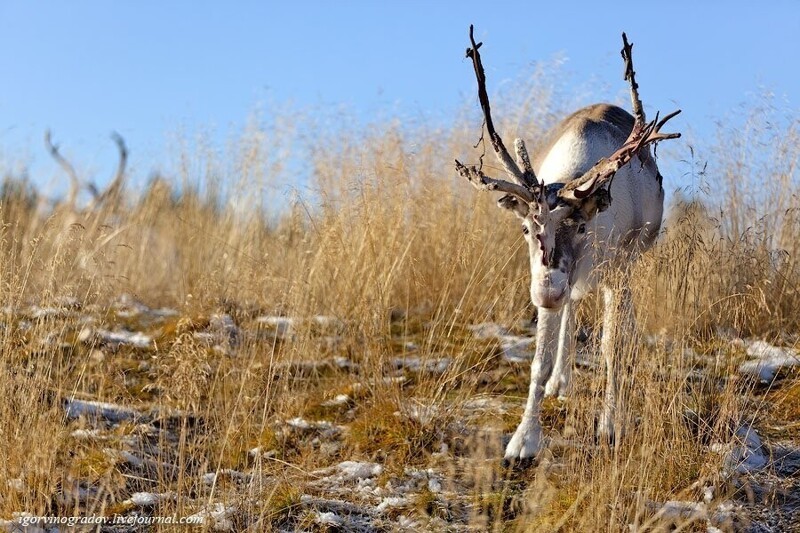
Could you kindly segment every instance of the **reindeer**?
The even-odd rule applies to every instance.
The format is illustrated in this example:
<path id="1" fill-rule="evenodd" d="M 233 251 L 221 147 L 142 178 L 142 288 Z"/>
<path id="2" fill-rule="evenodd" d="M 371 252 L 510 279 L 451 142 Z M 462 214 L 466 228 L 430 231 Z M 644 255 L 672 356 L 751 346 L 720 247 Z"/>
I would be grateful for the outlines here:
<path id="1" fill-rule="evenodd" d="M 116 172 L 105 190 L 100 191 L 95 184 L 91 182 L 84 184 L 71 163 L 61 155 L 58 145 L 52 143 L 52 135 L 50 130 L 46 130 L 44 136 L 45 147 L 52 157 L 68 176 L 70 180 L 70 187 L 63 207 L 72 213 L 77 213 L 77 199 L 81 188 L 85 187 L 93 197 L 85 212 L 92 212 L 97 210 L 105 203 L 109 201 L 113 203 L 118 200 L 123 188 L 125 179 L 125 173 L 128 157 L 128 151 L 122 136 L 115 132 L 110 135 L 116 145 L 119 153 L 119 158 Z"/>
<path id="2" fill-rule="evenodd" d="M 604 307 L 604 332 L 600 348 L 606 369 L 606 389 L 603 407 L 597 427 L 597 436 L 609 443 L 614 437 L 614 419 L 617 399 L 613 352 L 616 341 L 615 324 L 629 304 L 629 290 L 615 291 L 602 281 L 611 270 L 629 265 L 638 253 L 652 245 L 659 232 L 663 208 L 662 178 L 649 147 L 660 141 L 680 137 L 679 133 L 661 133 L 662 126 L 681 111 L 675 111 L 659 121 L 646 122 L 631 57 L 632 47 L 624 33 L 622 55 L 625 65 L 625 79 L 629 82 L 633 115 L 611 104 L 595 104 L 576 111 L 552 130 L 538 156 L 531 162 L 524 142 L 517 138 L 514 144 L 517 159 L 511 157 L 493 124 L 481 58 L 470 25 L 470 46 L 465 54 L 472 60 L 478 84 L 478 94 L 491 144 L 510 181 L 490 178 L 478 167 L 455 162 L 458 173 L 480 190 L 506 193 L 498 201 L 498 206 L 510 210 L 521 219 L 523 233 L 529 249 L 531 276 L 531 299 L 537 310 L 538 322 L 529 393 L 522 419 L 505 450 L 505 461 L 534 460 L 544 445 L 540 420 L 541 403 L 544 396 L 564 396 L 569 392 L 576 330 L 573 306 L 599 283 L 602 288 Z"/>
<path id="3" fill-rule="evenodd" d="M 118 133 L 112 133 L 112 138 L 117 148 L 119 155 L 116 171 L 107 187 L 101 190 L 93 182 L 82 180 L 73 166 L 61 153 L 58 146 L 53 143 L 51 132 L 47 130 L 44 136 L 44 144 L 50 155 L 69 178 L 70 184 L 66 198 L 62 201 L 57 201 L 47 219 L 47 226 L 54 228 L 53 241 L 59 250 L 74 250 L 73 262 L 76 269 L 94 272 L 96 259 L 108 243 L 125 229 L 114 228 L 110 225 L 118 213 L 124 187 L 128 157 L 128 150 L 123 138 Z M 92 247 L 75 247 L 68 244 L 78 232 L 92 239 Z M 90 193 L 91 198 L 87 205 L 79 208 L 78 197 L 84 188 Z M 51 278 L 54 284 L 56 278 Z"/>

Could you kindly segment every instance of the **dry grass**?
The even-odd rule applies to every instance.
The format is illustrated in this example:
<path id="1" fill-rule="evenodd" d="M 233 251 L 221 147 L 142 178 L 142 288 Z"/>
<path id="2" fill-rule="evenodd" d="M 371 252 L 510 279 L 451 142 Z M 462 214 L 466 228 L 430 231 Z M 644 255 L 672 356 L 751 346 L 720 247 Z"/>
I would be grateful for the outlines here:
<path id="1" fill-rule="evenodd" d="M 800 303 L 797 241 L 800 237 L 797 123 L 793 118 L 778 129 L 763 128 L 756 112 L 747 133 L 725 129 L 702 177 L 716 192 L 673 211 L 661 240 L 635 267 L 633 287 L 641 333 L 620 346 L 623 438 L 611 449 L 594 447 L 593 424 L 602 396 L 600 372 L 578 371 L 574 400 L 546 408 L 548 432 L 573 439 L 581 446 L 554 452 L 559 468 L 510 473 L 499 469 L 500 436 L 516 422 L 527 387 L 527 368 L 502 365 L 496 343 L 476 339 L 465 327 L 488 320 L 514 326 L 534 314 L 528 300 L 527 258 L 518 224 L 454 177 L 450 162 L 474 142 L 476 121 L 441 132 L 376 126 L 370 133 L 342 132 L 309 152 L 315 195 L 279 207 L 252 202 L 252 194 L 284 167 L 272 157 L 282 145 L 281 131 L 249 128 L 229 163 L 239 181 L 223 194 L 201 163 L 203 154 L 183 154 L 186 175 L 154 181 L 140 196 L 129 195 L 90 213 L 43 207 L 36 194 L 9 175 L 1 198 L 0 293 L 7 308 L 0 320 L 0 518 L 22 510 L 37 514 L 115 513 L 137 486 L 113 452 L 126 437 L 145 430 L 134 423 L 118 425 L 106 441 L 78 441 L 72 434 L 87 420 L 66 421 L 62 399 L 73 397 L 115 402 L 158 415 L 177 440 L 157 442 L 165 465 L 141 489 L 177 493 L 177 499 L 163 504 L 163 514 L 196 512 L 196 502 L 234 500 L 243 513 L 234 527 L 257 530 L 289 524 L 315 527 L 299 500 L 318 470 L 348 459 L 374 460 L 385 466 L 382 481 L 403 474 L 405 466 L 434 467 L 446 474 L 450 489 L 463 493 L 466 508 L 455 509 L 429 490 L 420 491 L 407 514 L 445 521 L 463 511 L 476 529 L 617 531 L 637 523 L 641 530 L 664 527 L 647 502 L 698 498 L 698 479 L 718 486 L 721 499 L 728 489 L 710 440 L 730 441 L 730 426 L 742 418 L 766 419 L 762 395 L 734 376 L 742 354 L 721 338 L 726 335 L 762 337 L 783 344 L 795 344 Z M 152 334 L 156 341 L 149 349 L 118 348 L 81 341 L 85 315 L 110 329 L 124 327 Z M 207 330 L 219 314 L 229 314 L 240 327 L 262 333 L 242 339 L 231 353 L 209 347 L 192 333 Z M 423 361 L 449 356 L 454 363 L 443 373 L 407 372 L 404 379 L 385 380 L 392 359 L 409 353 L 411 342 Z M 503 129 L 536 133 L 561 111 L 542 98 L 531 100 Z M 314 433 L 286 431 L 281 422 L 299 416 L 347 426 L 336 447 L 323 450 Z M 180 315 L 148 324 L 111 305 L 125 292 L 154 307 L 173 306 Z M 211 487 L 197 480 L 201 474 L 227 468 L 256 471 L 267 480 L 242 491 L 221 479 Z M 291 341 L 254 320 L 263 315 L 338 317 L 339 323 L 296 322 Z M 304 367 L 302 363 L 340 354 L 359 365 L 359 372 Z M 26 315 L 29 305 L 55 305 L 67 296 L 80 300 L 80 312 Z M 467 412 L 464 402 L 478 394 L 505 402 L 511 412 Z M 91 501 L 75 502 L 61 496 L 78 483 L 102 487 Z M 796 385 L 790 386 L 773 407 L 797 411 Z M 599 306 L 590 298 L 580 309 L 585 325 L 597 325 Z M 800 430 L 783 419 L 781 438 L 798 439 Z M 271 458 L 255 459 L 247 452 L 256 446 L 276 452 Z M 323 404 L 341 392 L 351 397 L 343 407 Z M 686 378 L 696 368 L 707 371 L 700 380 Z M 179 192 L 172 183 L 202 183 Z M 698 414 L 694 424 L 686 423 L 687 408 Z"/>

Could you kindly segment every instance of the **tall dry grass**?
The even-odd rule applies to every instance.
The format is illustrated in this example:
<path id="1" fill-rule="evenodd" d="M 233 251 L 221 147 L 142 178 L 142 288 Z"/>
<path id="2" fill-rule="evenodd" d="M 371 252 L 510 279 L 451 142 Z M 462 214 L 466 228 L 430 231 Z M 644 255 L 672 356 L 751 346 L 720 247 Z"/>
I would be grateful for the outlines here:
<path id="1" fill-rule="evenodd" d="M 179 443 L 163 443 L 165 460 L 179 465 L 181 472 L 201 473 L 221 468 L 255 468 L 282 480 L 253 489 L 252 500 L 239 502 L 264 528 L 288 519 L 313 470 L 349 458 L 379 460 L 393 473 L 408 464 L 425 464 L 445 441 L 453 451 L 449 463 L 440 466 L 471 499 L 471 522 L 488 529 L 622 530 L 629 524 L 656 528 L 648 502 L 696 496 L 698 479 L 720 482 L 720 457 L 707 449 L 709 440 L 729 440 L 730 425 L 753 413 L 737 380 L 714 381 L 734 374 L 740 354 L 721 345 L 721 335 L 760 336 L 794 342 L 800 301 L 796 243 L 800 237 L 797 119 L 784 116 L 781 128 L 766 128 L 758 108 L 745 129 L 721 128 L 719 142 L 707 145 L 709 166 L 697 174 L 710 190 L 673 207 L 660 242 L 634 267 L 631 280 L 640 332 L 618 346 L 623 406 L 618 423 L 627 430 L 613 449 L 594 447 L 594 416 L 602 400 L 602 373 L 578 372 L 575 399 L 565 406 L 550 406 L 551 431 L 581 444 L 560 456 L 564 466 L 556 476 L 542 468 L 515 477 L 499 469 L 500 434 L 482 431 L 491 427 L 508 432 L 516 421 L 527 386 L 526 370 L 488 383 L 481 380 L 497 367 L 497 346 L 472 338 L 465 326 L 490 321 L 513 325 L 531 317 L 526 247 L 516 222 L 454 176 L 452 158 L 476 159 L 477 118 L 469 114 L 447 129 L 378 124 L 365 133 L 343 128 L 300 154 L 312 178 L 312 195 L 288 194 L 270 202 L 253 201 L 254 193 L 286 170 L 284 128 L 264 129 L 252 124 L 228 156 L 226 177 L 209 154 L 179 153 L 180 175 L 155 179 L 143 192 L 132 191 L 92 212 L 47 206 L 29 186 L 7 175 L 1 201 L 0 293 L 5 304 L 0 361 L 0 517 L 22 509 L 37 514 L 70 514 L 79 508 L 56 497 L 70 484 L 89 481 L 105 488 L 93 510 L 107 512 L 126 497 L 126 481 L 107 455 L 71 438 L 60 401 L 73 396 L 192 414 L 176 420 Z M 47 316 L 29 316 L 27 330 L 18 322 L 28 304 L 46 305 L 76 296 L 86 313 L 116 321 L 109 304 L 126 292 L 154 306 L 175 306 L 182 314 L 146 362 L 138 354 L 108 355 L 102 359 L 76 340 L 81 323 Z M 340 344 L 334 349 L 322 345 L 312 325 L 299 325 L 294 342 L 244 342 L 235 358 L 207 351 L 190 334 L 214 312 L 227 312 L 244 325 L 260 314 L 338 317 Z M 319 400 L 347 389 L 358 405 L 342 450 L 325 456 L 309 442 L 289 440 L 275 431 L 275 421 L 321 414 Z M 414 340 L 423 359 L 446 354 L 457 362 L 444 374 L 402 384 L 384 379 L 386 360 L 404 352 L 406 340 Z M 565 110 L 540 87 L 500 128 L 509 138 L 519 133 L 533 140 Z M 359 389 L 340 373 L 318 379 L 285 379 L 287 363 L 314 360 L 328 353 L 343 354 L 362 366 Z M 480 420 L 487 428 L 459 427 L 464 402 L 478 392 L 519 406 L 519 411 Z M 205 487 L 189 474 L 172 477 L 164 472 L 159 489 L 178 493 L 176 512 L 188 513 L 185 500 L 224 498 L 224 489 Z M 686 378 L 698 364 L 683 348 L 703 354 L 725 351 L 722 362 L 697 382 Z M 251 464 L 246 451 L 257 445 L 279 449 L 279 461 Z M 581 307 L 582 322 L 599 330 L 600 304 L 590 298 Z M 686 422 L 687 409 L 698 415 L 695 426 Z M 190 420 L 202 420 L 202 430 L 192 430 Z"/>

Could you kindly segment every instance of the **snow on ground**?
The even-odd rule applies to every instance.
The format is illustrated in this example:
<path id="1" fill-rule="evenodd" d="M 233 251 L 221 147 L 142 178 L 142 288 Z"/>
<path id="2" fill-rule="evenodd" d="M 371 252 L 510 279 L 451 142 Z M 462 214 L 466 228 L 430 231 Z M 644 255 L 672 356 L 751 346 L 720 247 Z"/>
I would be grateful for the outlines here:
<path id="1" fill-rule="evenodd" d="M 383 467 L 376 463 L 352 461 L 346 461 L 335 466 L 338 473 L 337 480 L 343 482 L 369 478 L 379 476 L 383 471 Z"/>
<path id="2" fill-rule="evenodd" d="M 304 512 L 305 523 L 347 531 L 456 529 L 469 523 L 472 487 L 458 485 L 458 473 L 451 472 L 459 443 L 442 441 L 426 451 L 430 462 L 396 472 L 380 453 L 367 458 L 354 452 L 349 458 L 342 438 L 349 432 L 347 419 L 317 420 L 317 414 L 311 419 L 300 416 L 284 420 L 272 420 L 270 428 L 279 436 L 310 444 L 328 467 L 306 472 L 308 479 L 292 508 L 295 517 Z M 68 398 L 61 400 L 70 436 L 84 446 L 93 446 L 132 483 L 119 501 L 142 515 L 174 500 L 176 494 L 156 492 L 158 483 L 146 487 L 146 481 L 184 474 L 174 449 L 179 440 L 169 418 L 186 421 L 188 413 L 172 412 L 168 415 L 106 402 Z M 237 470 L 205 464 L 192 473 L 194 486 L 213 491 L 213 498 L 198 498 L 190 507 L 210 530 L 232 531 L 251 518 L 239 503 L 264 489 L 258 468 L 287 461 L 280 446 L 271 441 L 263 446 L 247 444 Z M 723 476 L 750 484 L 758 495 L 774 493 L 767 476 L 793 480 L 800 472 L 800 450 L 787 443 L 782 449 L 762 438 L 753 426 L 741 424 L 725 443 L 715 443 L 709 447 L 722 455 Z M 207 329 L 194 333 L 196 340 L 207 340 L 209 347 L 237 348 L 246 339 L 293 340 L 301 324 L 323 335 L 347 325 L 334 317 L 297 318 L 264 315 L 255 319 L 256 332 L 239 323 L 230 315 L 222 313 L 210 315 Z M 80 342 L 139 350 L 149 359 L 153 357 L 152 330 L 130 331 L 114 326 L 99 327 L 102 322 L 86 315 L 78 303 L 67 306 L 31 308 L 18 320 L 21 328 L 38 326 L 30 320 L 74 320 Z M 346 395 L 331 389 L 319 399 L 318 405 L 337 412 L 358 410 L 364 378 L 360 365 L 337 352 L 306 361 L 283 361 L 274 367 L 282 379 L 316 379 L 320 375 L 348 376 L 354 382 Z M 649 503 L 650 510 L 666 520 L 698 519 L 710 531 L 731 529 L 731 518 L 743 512 L 741 500 L 714 501 L 713 490 L 706 488 L 700 502 L 677 500 Z M 407 373 L 443 374 L 457 362 L 453 354 L 422 355 L 419 347 L 400 338 L 406 348 L 386 360 L 384 380 L 402 387 L 417 378 Z M 739 341 L 749 357 L 739 371 L 770 383 L 783 368 L 799 365 L 797 351 L 758 341 Z M 516 335 L 504 325 L 485 323 L 469 327 L 476 339 L 496 339 L 502 351 L 501 372 L 520 371 L 518 364 L 530 362 L 536 340 L 530 335 Z M 458 406 L 462 429 L 473 430 L 469 420 L 499 418 L 522 406 L 492 391 L 471 396 Z M 435 432 L 450 430 L 433 426 L 452 405 L 420 400 L 406 404 L 395 413 L 398 423 L 412 421 Z M 83 479 L 61 488 L 58 501 L 82 506 L 100 498 L 100 488 Z M 151 325 L 174 311 L 152 309 L 128 296 L 116 303 L 116 317 L 145 317 Z M 443 508 L 445 518 L 420 514 L 418 504 L 420 494 L 431 501 L 431 508 Z M 18 521 L 0 521 L 0 530 L 17 530 Z M 24 490 L 23 478 L 17 479 L 3 490 Z M 481 428 L 495 440 L 501 439 L 499 430 Z M 562 449 L 578 449 L 565 439 L 560 439 Z M 703 369 L 693 369 L 696 379 L 704 379 Z M 558 473 L 557 457 L 547 475 Z M 588 359 L 582 365 L 594 369 L 597 365 Z M 561 451 L 552 446 L 550 451 L 557 456 Z M 47 342 L 63 342 L 57 336 Z M 272 334 L 260 337 L 265 328 Z"/>
<path id="3" fill-rule="evenodd" d="M 740 365 L 739 372 L 757 378 L 761 384 L 771 383 L 782 369 L 800 365 L 800 358 L 797 351 L 793 349 L 775 346 L 761 340 L 744 341 L 747 355 L 751 358 Z"/>
<path id="4" fill-rule="evenodd" d="M 121 346 L 131 346 L 129 347 L 144 349 L 153 347 L 153 338 L 141 332 L 134 332 L 122 329 L 112 331 L 106 329 L 85 327 L 80 332 L 78 336 L 78 340 L 87 344 L 105 344 L 115 349 Z"/>
<path id="5" fill-rule="evenodd" d="M 142 414 L 135 410 L 111 403 L 73 399 L 67 399 L 63 401 L 67 418 L 78 418 L 82 416 L 89 418 L 99 418 L 114 423 L 142 418 Z"/>
<path id="6" fill-rule="evenodd" d="M 679 526 L 691 523 L 704 523 L 708 531 L 720 530 L 721 527 L 725 531 L 732 531 L 736 522 L 737 513 L 742 507 L 728 500 L 712 506 L 704 502 L 671 500 L 662 504 L 655 502 L 649 502 L 648 507 L 655 511 L 655 516 L 661 519 L 660 524 L 664 524 L 664 521 Z"/>
<path id="7" fill-rule="evenodd" d="M 140 492 L 136 492 L 131 495 L 130 498 L 122 503 L 128 503 L 140 507 L 148 507 L 155 506 L 164 501 L 173 500 L 178 496 L 174 493 L 162 493 Z"/>
<path id="8" fill-rule="evenodd" d="M 761 439 L 756 430 L 751 425 L 742 425 L 737 428 L 729 444 L 714 444 L 711 449 L 725 454 L 724 465 L 724 471 L 729 474 L 733 472 L 743 474 L 761 470 L 767 465 L 768 459 Z"/>
<path id="9" fill-rule="evenodd" d="M 219 501 L 206 506 L 198 512 L 188 517 L 193 520 L 197 519 L 203 526 L 208 526 L 215 531 L 235 531 L 232 519 L 238 510 L 235 506 L 227 506 Z"/>

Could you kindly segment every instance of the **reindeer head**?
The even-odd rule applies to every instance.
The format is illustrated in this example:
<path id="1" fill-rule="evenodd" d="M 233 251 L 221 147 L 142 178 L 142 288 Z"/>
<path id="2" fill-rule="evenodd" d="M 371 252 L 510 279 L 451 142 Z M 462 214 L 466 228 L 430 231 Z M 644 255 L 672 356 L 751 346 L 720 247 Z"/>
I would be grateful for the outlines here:
<path id="1" fill-rule="evenodd" d="M 607 187 L 616 172 L 650 145 L 665 139 L 677 138 L 681 134 L 660 132 L 661 127 L 681 111 L 673 112 L 660 121 L 646 122 L 635 79 L 631 56 L 632 47 L 624 34 L 622 55 L 625 62 L 625 79 L 629 81 L 634 112 L 634 125 L 627 139 L 620 148 L 606 159 L 602 159 L 582 175 L 565 184 L 544 184 L 537 180 L 524 143 L 520 138 L 515 141 L 516 160 L 511 157 L 493 124 L 485 82 L 485 75 L 478 49 L 482 43 L 475 43 L 472 25 L 470 31 L 471 46 L 466 53 L 472 60 L 478 84 L 478 94 L 491 144 L 511 181 L 488 178 L 479 167 L 463 165 L 456 160 L 456 170 L 479 189 L 506 192 L 497 205 L 512 211 L 521 218 L 526 241 L 529 245 L 532 277 L 531 290 L 532 301 L 537 307 L 560 308 L 569 297 L 578 262 L 590 251 L 593 242 L 591 228 L 593 219 L 610 205 L 611 196 Z"/>
<path id="2" fill-rule="evenodd" d="M 529 249 L 532 279 L 531 288 L 531 298 L 536 307 L 559 308 L 569 297 L 576 273 L 576 265 L 591 251 L 593 244 L 592 222 L 596 214 L 605 210 L 610 204 L 611 198 L 606 188 L 599 188 L 584 198 L 578 199 L 571 195 L 564 184 L 559 183 L 544 186 L 536 185 L 533 200 L 529 202 L 512 194 L 505 195 L 498 200 L 498 205 L 515 213 L 522 220 L 522 230 Z"/>

